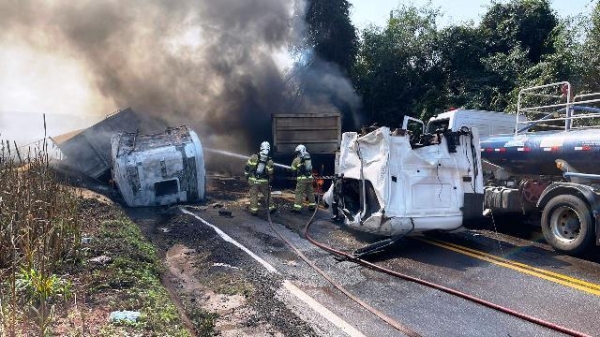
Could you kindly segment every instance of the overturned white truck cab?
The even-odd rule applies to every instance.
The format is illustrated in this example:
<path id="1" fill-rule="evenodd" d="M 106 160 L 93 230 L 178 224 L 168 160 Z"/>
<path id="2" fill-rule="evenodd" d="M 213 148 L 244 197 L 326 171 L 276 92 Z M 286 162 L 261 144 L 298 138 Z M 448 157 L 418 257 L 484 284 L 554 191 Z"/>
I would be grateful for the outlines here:
<path id="1" fill-rule="evenodd" d="M 167 205 L 182 202 L 190 202 L 202 200 L 205 196 L 205 170 L 203 152 L 201 143 L 196 133 L 185 126 L 173 128 L 168 128 L 164 133 L 151 135 L 140 135 L 136 133 L 119 133 L 111 137 L 112 165 L 112 177 L 128 206 L 154 206 Z"/>
<path id="2" fill-rule="evenodd" d="M 406 128 L 407 118 L 402 128 L 393 131 L 387 127 L 381 127 L 363 135 L 348 131 L 342 135 L 339 157 L 336 164 L 336 180 L 324 197 L 324 202 L 333 207 L 344 220 L 345 224 L 354 229 L 387 236 L 400 236 L 413 232 L 457 229 L 467 220 L 482 217 L 483 184 L 478 135 L 475 129 L 464 128 L 457 132 L 445 131 L 435 134 L 423 134 L 419 140 L 413 140 Z"/>

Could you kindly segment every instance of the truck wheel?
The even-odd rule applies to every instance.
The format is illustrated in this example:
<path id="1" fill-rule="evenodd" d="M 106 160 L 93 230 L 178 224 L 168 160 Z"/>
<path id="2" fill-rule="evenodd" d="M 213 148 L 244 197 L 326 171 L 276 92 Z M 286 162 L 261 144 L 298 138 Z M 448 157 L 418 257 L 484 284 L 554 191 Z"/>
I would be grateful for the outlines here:
<path id="1" fill-rule="evenodd" d="M 581 199 L 573 195 L 559 195 L 550 200 L 543 210 L 541 222 L 542 231 L 547 242 L 558 250 L 571 255 L 577 255 L 583 253 L 591 244 L 594 237 L 593 222 L 591 216 L 591 212 L 586 203 Z"/>

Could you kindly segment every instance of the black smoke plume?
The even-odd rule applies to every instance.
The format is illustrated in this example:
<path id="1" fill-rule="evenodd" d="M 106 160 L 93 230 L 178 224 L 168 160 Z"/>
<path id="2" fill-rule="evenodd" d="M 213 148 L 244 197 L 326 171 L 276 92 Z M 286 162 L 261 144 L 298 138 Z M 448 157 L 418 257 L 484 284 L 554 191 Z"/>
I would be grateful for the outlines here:
<path id="1" fill-rule="evenodd" d="M 249 154 L 256 149 L 261 140 L 271 138 L 271 113 L 308 112 L 320 106 L 344 106 L 354 114 L 360 103 L 348 81 L 342 77 L 333 65 L 322 65 L 323 73 L 302 76 L 302 85 L 312 90 L 290 92 L 291 62 L 285 70 L 273 55 L 287 55 L 288 48 L 298 45 L 302 31 L 302 3 L 289 0 L 177 0 L 102 1 L 92 0 L 66 1 L 0 0 L 0 42 L 16 38 L 23 39 L 46 54 L 60 49 L 84 64 L 93 79 L 95 87 L 118 108 L 129 107 L 159 119 L 172 126 L 187 124 L 197 131 L 204 145 Z"/>

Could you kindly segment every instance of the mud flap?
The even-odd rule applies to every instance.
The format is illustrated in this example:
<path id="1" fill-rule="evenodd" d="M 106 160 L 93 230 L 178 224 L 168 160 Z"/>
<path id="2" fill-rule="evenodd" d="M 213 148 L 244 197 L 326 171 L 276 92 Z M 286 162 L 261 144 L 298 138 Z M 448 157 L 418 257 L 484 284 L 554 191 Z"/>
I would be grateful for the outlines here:
<path id="1" fill-rule="evenodd" d="M 461 210 L 463 214 L 463 225 L 471 228 L 476 226 L 480 222 L 484 219 L 483 215 L 484 195 L 479 193 L 464 193 L 464 199 L 463 206 Z"/>

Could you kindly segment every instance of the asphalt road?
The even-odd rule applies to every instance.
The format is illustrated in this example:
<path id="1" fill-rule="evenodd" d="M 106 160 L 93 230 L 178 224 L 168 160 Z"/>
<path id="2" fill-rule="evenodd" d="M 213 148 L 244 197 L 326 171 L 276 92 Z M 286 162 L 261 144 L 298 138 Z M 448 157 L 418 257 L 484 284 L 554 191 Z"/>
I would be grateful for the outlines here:
<path id="1" fill-rule="evenodd" d="M 402 240 L 382 254 L 369 257 L 370 261 L 408 275 L 439 284 L 552 323 L 593 336 L 600 334 L 598 311 L 600 307 L 600 270 L 597 263 L 557 254 L 540 244 L 489 231 L 465 231 L 413 237 Z M 329 254 L 311 244 L 301 236 L 301 231 L 309 216 L 307 211 L 299 217 L 284 209 L 273 216 L 276 228 L 314 262 L 353 293 L 374 307 L 424 336 L 562 336 L 562 334 L 523 320 L 434 289 L 364 268 L 348 261 L 338 261 Z M 287 280 L 317 301 L 333 314 L 366 336 L 399 336 L 403 335 L 349 299 L 333 287 L 292 252 L 269 227 L 266 216 L 252 217 L 243 207 L 230 207 L 232 217 L 219 216 L 219 209 L 209 208 L 196 214 L 207 222 L 217 227 L 272 266 Z M 319 211 L 311 233 L 316 239 L 334 247 L 351 251 L 378 238 L 348 230 L 342 225 L 330 222 L 326 211 Z M 338 326 L 332 326 L 314 310 L 304 308 L 300 314 L 303 320 L 317 324 L 316 331 L 328 330 L 329 335 L 344 335 Z M 207 226 L 196 219 L 197 226 Z M 251 268 L 264 268 L 259 263 Z"/>
<path id="2" fill-rule="evenodd" d="M 369 261 L 407 275 L 438 284 L 551 323 L 592 336 L 600 336 L 600 270 L 596 255 L 583 259 L 557 254 L 534 233 L 518 237 L 485 230 L 466 231 L 421 235 L 402 239 L 384 252 L 368 257 Z M 178 238 L 196 250 L 209 249 L 215 253 L 226 247 L 225 251 L 213 255 L 221 262 L 235 266 L 264 285 L 266 301 L 256 301 L 257 310 L 268 313 L 277 307 L 277 312 L 290 312 L 278 319 L 286 335 L 306 335 L 308 326 L 316 336 L 400 336 L 404 335 L 336 289 L 303 261 L 280 239 L 267 222 L 266 211 L 254 217 L 246 210 L 244 184 L 234 181 L 212 181 L 210 199 L 200 208 L 187 208 L 194 216 L 186 214 L 186 232 Z M 365 268 L 352 262 L 336 260 L 333 256 L 308 242 L 301 234 L 310 216 L 308 210 L 299 216 L 290 212 L 292 195 L 284 193 L 273 197 L 279 209 L 273 216 L 275 229 L 290 241 L 312 261 L 353 294 L 391 318 L 424 336 L 565 336 L 561 333 L 435 289 Z M 311 233 L 314 238 L 333 247 L 350 252 L 380 239 L 375 236 L 350 230 L 341 224 L 331 222 L 327 211 L 319 209 Z M 293 330 L 302 321 L 302 329 Z"/>

